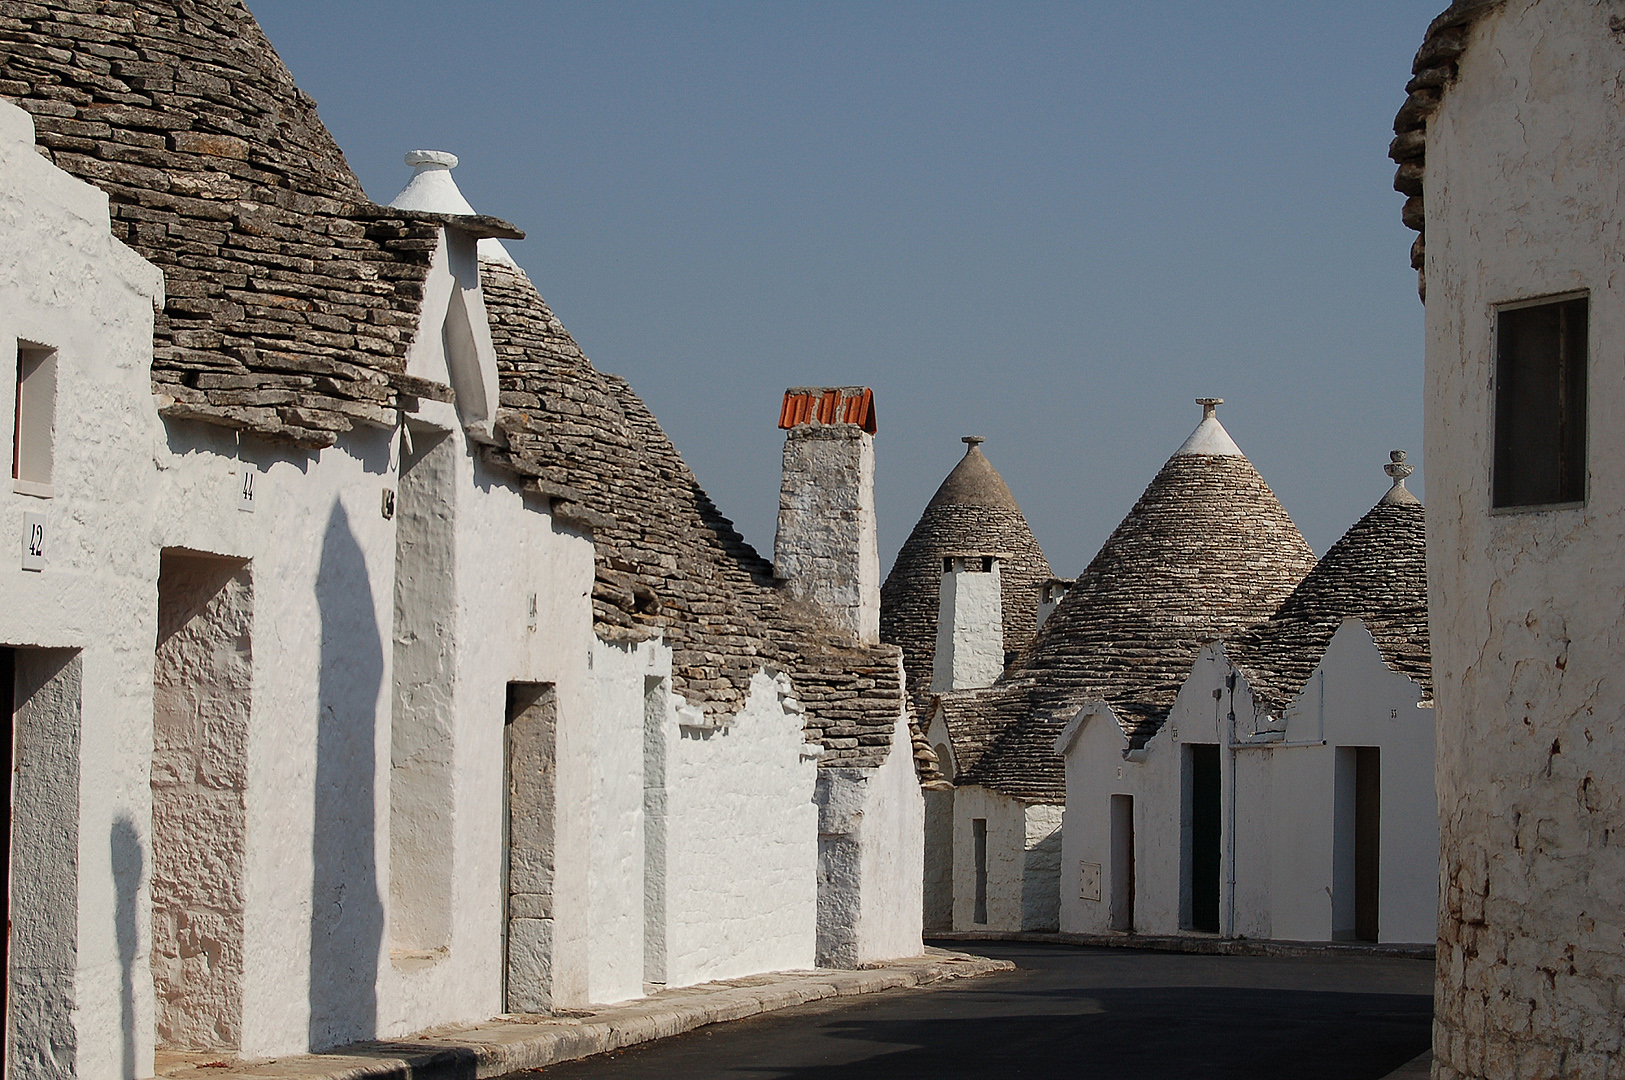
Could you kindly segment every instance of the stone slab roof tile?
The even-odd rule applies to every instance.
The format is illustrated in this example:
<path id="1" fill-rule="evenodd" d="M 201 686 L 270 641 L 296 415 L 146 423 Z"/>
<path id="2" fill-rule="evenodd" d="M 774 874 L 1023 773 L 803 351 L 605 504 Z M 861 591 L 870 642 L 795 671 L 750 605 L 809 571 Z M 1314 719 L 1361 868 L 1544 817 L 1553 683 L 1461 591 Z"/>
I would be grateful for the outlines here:
<path id="1" fill-rule="evenodd" d="M 1184 452 L 1170 458 L 1000 683 L 1026 699 L 1020 718 L 1003 726 L 993 744 L 960 782 L 981 784 L 1026 801 L 1060 803 L 1065 799 L 1064 771 L 1053 744 L 1070 716 L 1084 701 L 1103 700 L 1113 708 L 1131 741 L 1142 744 L 1161 725 L 1201 645 L 1257 624 L 1275 610 L 1315 564 L 1313 553 L 1262 477 L 1244 456 Z"/>
<path id="2" fill-rule="evenodd" d="M 1426 701 L 1432 698 L 1432 672 L 1428 629 L 1424 510 L 1420 502 L 1383 502 L 1373 508 L 1340 538 L 1269 619 L 1225 642 L 1226 656 L 1246 673 L 1254 694 L 1272 708 L 1281 709 L 1301 692 L 1344 618 L 1359 618 L 1371 633 L 1387 666 L 1421 683 Z"/>
<path id="3" fill-rule="evenodd" d="M 156 318 L 152 382 L 164 416 L 200 420 L 319 448 L 356 426 L 393 427 L 414 394 L 401 381 L 439 228 L 448 224 L 480 236 L 516 236 L 518 230 L 496 219 L 406 213 L 371 204 L 335 142 L 245 7 L 236 0 L 143 0 L 94 6 L 61 1 L 7 4 L 0 20 L 0 93 L 34 115 L 38 146 L 57 166 L 107 192 L 114 234 L 166 274 L 166 304 Z"/>
<path id="4" fill-rule="evenodd" d="M 1052 577 L 1052 571 L 1008 487 L 979 448 L 980 438 L 968 441 L 968 451 L 939 488 L 900 550 L 881 590 L 881 639 L 902 647 L 911 696 L 918 712 L 924 713 L 929 702 L 936 643 L 943 555 L 950 552 L 1000 552 L 1009 555 L 1000 567 L 1005 651 L 1014 654 L 1029 644 L 1035 631 L 1038 587 Z"/>
<path id="5" fill-rule="evenodd" d="M 511 264 L 481 260 L 482 285 L 498 357 L 501 401 L 497 427 L 504 445 L 484 451 L 491 464 L 536 480 L 540 493 L 568 489 L 572 501 L 595 515 L 596 577 L 592 600 L 597 634 L 607 640 L 639 640 L 661 634 L 673 650 L 673 689 L 709 712 L 731 713 L 741 706 L 752 675 L 763 666 L 789 673 L 810 740 L 822 743 L 821 767 L 878 765 L 885 759 L 898 717 L 906 710 L 900 652 L 893 646 L 862 647 L 815 610 L 785 598 L 773 585 L 772 565 L 750 546 L 708 497 L 656 419 L 624 380 L 595 369 L 522 271 Z"/>

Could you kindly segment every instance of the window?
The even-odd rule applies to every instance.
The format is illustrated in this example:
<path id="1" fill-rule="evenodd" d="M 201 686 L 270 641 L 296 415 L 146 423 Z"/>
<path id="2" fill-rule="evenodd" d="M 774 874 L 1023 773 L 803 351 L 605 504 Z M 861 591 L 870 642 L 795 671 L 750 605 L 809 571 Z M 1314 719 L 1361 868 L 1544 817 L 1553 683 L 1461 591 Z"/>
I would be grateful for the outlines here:
<path id="1" fill-rule="evenodd" d="M 47 497 L 51 495 L 56 377 L 56 351 L 50 348 L 18 343 L 14 408 L 13 471 L 14 489 L 22 493 Z"/>
<path id="2" fill-rule="evenodd" d="M 1493 505 L 1496 509 L 1583 503 L 1586 487 L 1588 299 L 1584 296 L 1506 307 L 1497 311 Z"/>

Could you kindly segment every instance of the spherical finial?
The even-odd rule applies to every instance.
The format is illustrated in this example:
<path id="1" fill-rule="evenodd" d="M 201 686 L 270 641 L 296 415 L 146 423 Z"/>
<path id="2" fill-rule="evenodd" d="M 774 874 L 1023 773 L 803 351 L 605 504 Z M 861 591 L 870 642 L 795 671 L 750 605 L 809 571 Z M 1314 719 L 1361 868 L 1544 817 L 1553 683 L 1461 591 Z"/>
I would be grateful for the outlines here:
<path id="1" fill-rule="evenodd" d="M 985 437 L 979 436 L 964 436 L 961 441 L 971 447 L 975 447 L 986 441 Z"/>
<path id="2" fill-rule="evenodd" d="M 452 169 L 457 166 L 459 160 L 456 155 L 444 151 L 426 150 L 419 150 L 408 151 L 404 158 L 406 164 L 415 168 L 428 167 L 436 167 Z"/>
<path id="3" fill-rule="evenodd" d="M 1216 418 L 1216 407 L 1224 403 L 1224 399 L 1215 397 L 1208 397 L 1195 399 L 1197 404 L 1201 405 L 1203 409 L 1203 419 Z"/>

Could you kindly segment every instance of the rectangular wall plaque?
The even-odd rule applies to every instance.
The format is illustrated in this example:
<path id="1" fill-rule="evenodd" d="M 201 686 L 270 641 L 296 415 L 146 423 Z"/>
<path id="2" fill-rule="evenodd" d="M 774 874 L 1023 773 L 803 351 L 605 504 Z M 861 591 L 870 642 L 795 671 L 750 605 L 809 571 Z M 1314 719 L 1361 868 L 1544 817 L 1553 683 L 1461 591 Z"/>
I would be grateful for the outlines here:
<path id="1" fill-rule="evenodd" d="M 21 569 L 31 571 L 44 571 L 46 560 L 46 526 L 44 513 L 24 513 L 23 543 Z"/>
<path id="2" fill-rule="evenodd" d="M 1101 868 L 1100 864 L 1088 862 L 1079 862 L 1080 878 L 1079 895 L 1082 900 L 1100 901 L 1101 897 Z"/>

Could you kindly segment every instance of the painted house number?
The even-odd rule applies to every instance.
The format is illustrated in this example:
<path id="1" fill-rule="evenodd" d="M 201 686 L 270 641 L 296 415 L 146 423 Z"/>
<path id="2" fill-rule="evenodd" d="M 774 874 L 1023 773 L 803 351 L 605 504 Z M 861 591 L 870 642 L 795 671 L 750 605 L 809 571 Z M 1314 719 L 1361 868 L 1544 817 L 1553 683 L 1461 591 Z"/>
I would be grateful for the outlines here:
<path id="1" fill-rule="evenodd" d="M 255 480 L 256 474 L 253 469 L 245 466 L 243 469 L 240 487 L 240 495 L 238 509 L 244 512 L 255 512 Z"/>
<path id="2" fill-rule="evenodd" d="M 21 569 L 28 571 L 44 571 L 46 560 L 46 531 L 45 516 L 40 513 L 24 513 L 24 519 Z"/>

